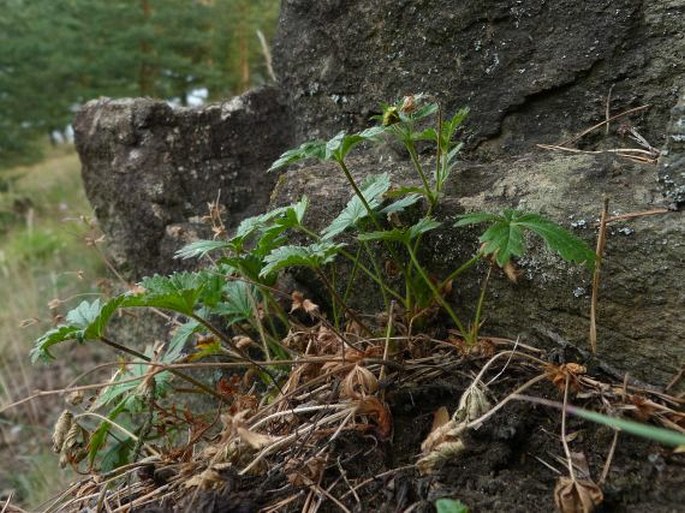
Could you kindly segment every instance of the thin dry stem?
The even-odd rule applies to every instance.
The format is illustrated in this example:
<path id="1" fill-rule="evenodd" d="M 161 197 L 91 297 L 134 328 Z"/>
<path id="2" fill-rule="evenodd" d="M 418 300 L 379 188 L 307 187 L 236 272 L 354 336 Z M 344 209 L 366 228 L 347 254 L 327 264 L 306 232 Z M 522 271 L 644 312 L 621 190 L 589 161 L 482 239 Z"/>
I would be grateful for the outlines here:
<path id="1" fill-rule="evenodd" d="M 607 217 L 606 222 L 607 224 L 612 222 L 630 220 L 636 218 L 647 216 L 665 214 L 672 213 L 672 211 L 668 209 L 664 208 L 654 209 L 645 211 L 629 213 L 625 214 Z"/>
<path id="2" fill-rule="evenodd" d="M 589 133 L 597 129 L 610 122 L 620 118 L 646 109 L 650 107 L 650 104 L 645 105 L 626 110 L 607 119 L 585 130 L 569 139 L 563 141 L 556 144 L 559 146 L 565 146 L 569 144 L 573 143 L 580 139 Z"/>
<path id="3" fill-rule="evenodd" d="M 567 463 L 570 477 L 575 482 L 576 480 L 573 462 L 570 450 L 566 436 L 566 412 L 568 401 L 568 394 L 570 377 L 567 373 L 565 380 L 564 396 L 563 401 L 561 424 L 561 439 L 565 454 L 567 459 Z"/>
<path id="4" fill-rule="evenodd" d="M 609 453 L 606 460 L 600 477 L 598 482 L 598 486 L 602 487 L 606 480 L 608 476 L 615 452 L 617 446 L 619 431 L 614 429 L 614 434 L 610 448 Z"/>

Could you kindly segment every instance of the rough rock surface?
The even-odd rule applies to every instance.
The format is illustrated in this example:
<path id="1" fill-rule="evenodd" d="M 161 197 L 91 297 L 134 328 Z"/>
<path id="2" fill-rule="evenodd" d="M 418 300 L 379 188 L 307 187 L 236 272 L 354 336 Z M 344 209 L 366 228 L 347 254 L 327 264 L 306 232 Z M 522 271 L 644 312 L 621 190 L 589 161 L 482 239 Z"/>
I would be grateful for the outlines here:
<path id="1" fill-rule="evenodd" d="M 286 98 L 296 115 L 300 134 L 327 136 L 343 127 L 358 127 L 366 124 L 370 113 L 377 112 L 379 103 L 417 92 L 433 93 L 449 113 L 464 105 L 471 107 L 472 142 L 491 154 L 518 152 L 534 143 L 554 142 L 604 119 L 608 94 L 612 113 L 649 103 L 652 107 L 641 116 L 631 119 L 642 135 L 655 145 L 663 140 L 666 119 L 685 80 L 685 0 L 649 2 L 642 0 L 557 0 L 446 2 L 442 0 L 284 0 L 274 54 L 276 71 Z"/>
<path id="2" fill-rule="evenodd" d="M 685 0 L 597 0 L 444 2 L 436 0 L 284 0 L 273 58 L 280 85 L 199 110 L 172 110 L 163 103 L 146 100 L 101 100 L 87 104 L 75 121 L 76 135 L 87 191 L 107 236 L 117 264 L 127 266 L 132 276 L 172 269 L 171 255 L 186 239 L 207 229 L 197 221 L 221 190 L 221 202 L 227 209 L 227 226 L 266 207 L 273 179 L 263 172 L 283 150 L 311 137 L 326 137 L 342 129 L 366 126 L 379 104 L 412 92 L 427 92 L 439 100 L 448 114 L 465 104 L 471 108 L 467 134 L 472 162 L 461 166 L 454 176 L 441 214 L 446 221 L 460 212 L 516 206 L 540 212 L 565 225 L 575 227 L 591 243 L 604 194 L 611 196 L 611 212 L 623 213 L 682 203 L 682 103 L 669 115 L 685 85 Z M 685 256 L 682 211 L 612 225 L 603 274 L 599 316 L 600 356 L 623 371 L 655 383 L 665 383 L 685 362 L 682 332 L 685 296 L 681 292 Z M 584 347 L 588 320 L 589 275 L 581 270 L 563 265 L 539 247 L 521 263 L 525 276 L 515 288 L 502 279 L 494 279 L 487 312 L 486 331 L 511 336 L 522 334 L 544 340 L 562 338 Z M 576 143 L 583 149 L 610 149 L 638 144 L 624 136 L 635 130 L 656 148 L 671 138 L 659 166 L 634 164 L 606 155 L 568 155 L 535 149 L 535 144 L 559 142 L 613 114 L 650 104 L 648 108 L 610 123 L 608 138 L 603 126 Z M 305 192 L 314 200 L 326 200 L 310 218 L 319 223 L 332 217 L 348 198 L 350 189 L 324 166 L 313 165 L 284 175 L 275 200 L 283 203 Z M 428 239 L 438 274 L 468 257 L 476 248 L 476 232 L 445 229 Z M 369 153 L 351 163 L 360 176 L 386 169 L 397 179 L 404 166 Z M 477 280 L 465 280 L 455 294 L 456 304 L 467 313 L 477 293 Z M 658 175 L 667 198 L 658 188 Z"/>
<path id="3" fill-rule="evenodd" d="M 659 161 L 659 180 L 662 184 L 666 198 L 672 208 L 680 208 L 685 205 L 685 92 L 673 110 L 667 133 L 666 143 Z"/>
<path id="4" fill-rule="evenodd" d="M 277 156 L 293 143 L 287 127 L 285 110 L 279 103 L 274 89 L 267 88 L 251 92 L 221 104 L 215 104 L 202 109 L 173 109 L 164 102 L 147 99 L 97 100 L 87 103 L 77 115 L 74 123 L 77 147 L 82 161 L 82 173 L 87 194 L 108 240 L 108 249 L 115 263 L 133 278 L 157 272 L 167 272 L 178 265 L 171 257 L 182 244 L 199 236 L 209 237 L 207 224 L 199 221 L 208 211 L 208 203 L 218 200 L 226 210 L 224 220 L 229 229 L 245 217 L 259 213 L 266 207 L 275 178 L 263 172 Z"/>
<path id="5" fill-rule="evenodd" d="M 589 155 L 565 155 L 540 151 L 536 153 L 485 164 L 463 162 L 451 178 L 442 206 L 437 213 L 444 226 L 427 238 L 424 256 L 438 277 L 444 277 L 472 256 L 477 247 L 477 236 L 485 227 L 473 229 L 453 228 L 450 222 L 456 215 L 473 211 L 496 212 L 504 208 L 518 208 L 541 213 L 575 232 L 593 247 L 604 195 L 609 195 L 611 216 L 653 209 L 663 199 L 657 187 L 655 166 L 638 164 L 612 157 Z M 599 356 L 617 369 L 632 369 L 631 375 L 654 383 L 666 383 L 685 360 L 685 348 L 682 343 L 682 328 L 685 323 L 685 297 L 675 284 L 685 282 L 685 227 L 682 211 L 610 223 L 602 277 L 598 318 Z M 531 253 L 518 262 L 523 275 L 515 286 L 500 275 L 492 279 L 488 295 L 483 333 L 559 344 L 563 340 L 587 350 L 591 274 L 584 268 L 567 264 L 531 239 Z M 293 170 L 277 186 L 274 197 L 280 205 L 294 201 L 306 192 L 312 204 L 307 219 L 315 228 L 321 228 L 334 217 L 350 196 L 350 188 L 343 176 L 330 165 L 312 165 Z M 454 301 L 466 320 L 472 314 L 485 268 L 480 268 L 454 283 Z M 361 176 L 377 172 L 390 172 L 396 184 L 407 183 L 408 165 L 380 162 L 375 154 L 351 159 L 348 166 Z M 378 309 L 378 298 L 372 294 L 354 295 L 355 305 L 366 311 Z M 365 285 L 360 290 L 373 290 Z"/>

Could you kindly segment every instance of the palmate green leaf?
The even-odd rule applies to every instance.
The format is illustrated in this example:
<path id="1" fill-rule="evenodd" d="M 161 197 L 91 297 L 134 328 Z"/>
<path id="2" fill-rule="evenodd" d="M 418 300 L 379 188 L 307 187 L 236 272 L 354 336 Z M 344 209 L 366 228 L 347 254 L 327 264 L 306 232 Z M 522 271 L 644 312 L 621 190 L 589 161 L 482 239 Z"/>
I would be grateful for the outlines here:
<path id="1" fill-rule="evenodd" d="M 84 329 L 88 327 L 93 320 L 99 315 L 101 308 L 100 300 L 96 299 L 94 302 L 83 301 L 75 308 L 68 312 L 65 319 L 67 325 L 73 326 Z"/>
<path id="2" fill-rule="evenodd" d="M 591 271 L 593 269 L 596 257 L 595 252 L 583 241 L 555 223 L 537 214 L 531 213 L 527 213 L 514 218 L 514 223 L 535 233 L 542 238 L 550 249 L 556 252 L 566 261 L 585 264 Z"/>
<path id="3" fill-rule="evenodd" d="M 92 302 L 83 301 L 75 308 L 68 312 L 65 318 L 66 323 L 45 333 L 35 343 L 30 355 L 33 362 L 40 360 L 50 360 L 54 358 L 49 349 L 60 342 L 75 341 L 82 343 L 89 340 L 96 340 L 103 336 L 107 325 L 113 314 L 120 308 L 127 305 L 131 298 L 125 294 L 114 298 L 102 305 L 99 298 Z"/>
<path id="4" fill-rule="evenodd" d="M 303 143 L 300 147 L 286 151 L 275 161 L 267 171 L 270 172 L 295 163 L 308 159 L 315 159 L 324 160 L 326 157 L 326 142 L 322 141 L 311 141 Z"/>
<path id="5" fill-rule="evenodd" d="M 219 292 L 223 284 L 223 278 L 219 275 L 205 271 L 192 273 L 188 272 L 175 273 L 170 276 L 155 275 L 151 277 L 144 278 L 141 282 L 144 292 L 127 301 L 128 306 L 141 306 L 158 308 L 170 310 L 186 315 L 192 315 L 201 297 L 218 299 Z"/>
<path id="6" fill-rule="evenodd" d="M 30 352 L 30 359 L 34 364 L 39 360 L 47 361 L 55 359 L 50 350 L 51 347 L 59 343 L 75 340 L 81 342 L 84 340 L 83 335 L 84 330 L 76 326 L 63 325 L 55 328 L 48 331 L 35 341 L 34 346 Z"/>
<path id="7" fill-rule="evenodd" d="M 342 131 L 337 134 L 326 143 L 324 160 L 334 160 L 339 162 L 343 161 L 352 149 L 362 142 L 367 141 L 375 140 L 385 131 L 385 127 L 381 126 L 375 126 L 356 133 L 348 134 Z"/>
<path id="8" fill-rule="evenodd" d="M 460 227 L 483 223 L 484 222 L 496 222 L 505 220 L 503 217 L 495 214 L 479 212 L 468 214 L 459 216 L 458 220 L 454 224 L 455 227 Z"/>
<path id="9" fill-rule="evenodd" d="M 408 229 L 407 234 L 410 240 L 412 240 L 423 234 L 427 232 L 435 229 L 442 225 L 441 223 L 429 217 L 424 217 L 415 224 Z"/>
<path id="10" fill-rule="evenodd" d="M 380 210 L 380 214 L 385 214 L 387 215 L 404 211 L 408 207 L 413 205 L 420 200 L 423 195 L 418 193 L 413 193 L 408 195 L 393 202 Z"/>
<path id="11" fill-rule="evenodd" d="M 429 217 L 424 217 L 415 224 L 407 228 L 403 229 L 397 228 L 390 230 L 367 232 L 358 235 L 359 241 L 375 241 L 380 240 L 400 242 L 407 244 L 419 236 L 440 226 L 442 224 Z"/>
<path id="12" fill-rule="evenodd" d="M 179 259 L 201 258 L 214 251 L 222 249 L 231 249 L 233 246 L 230 242 L 218 240 L 199 240 L 186 245 L 174 253 L 174 258 Z"/>
<path id="13" fill-rule="evenodd" d="M 273 275 L 283 269 L 290 267 L 300 267 L 319 268 L 324 265 L 333 261 L 340 250 L 346 244 L 334 243 L 326 241 L 312 244 L 308 246 L 290 245 L 277 248 L 265 258 L 265 265 L 260 274 L 262 276 Z"/>
<path id="14" fill-rule="evenodd" d="M 282 244 L 284 240 L 279 237 L 287 230 L 295 228 L 301 225 L 310 201 L 304 195 L 299 202 L 291 205 L 276 208 L 261 215 L 248 218 L 242 221 L 237 228 L 235 236 L 229 240 L 233 253 L 242 254 L 248 242 L 252 241 L 250 252 L 258 256 L 263 257 L 276 247 Z"/>
<path id="15" fill-rule="evenodd" d="M 347 229 L 355 225 L 361 220 L 369 216 L 368 212 L 359 197 L 355 195 L 350 200 L 342 211 L 327 227 L 322 230 L 321 235 L 324 240 L 329 240 L 338 235 Z M 364 198 L 372 209 L 377 209 L 382 202 L 383 196 L 390 187 L 390 181 L 387 172 L 383 174 L 372 176 L 363 182 L 361 186 L 361 191 Z"/>
<path id="16" fill-rule="evenodd" d="M 222 316 L 227 324 L 232 324 L 248 320 L 254 316 L 254 305 L 260 302 L 260 296 L 257 288 L 243 281 L 237 280 L 226 282 L 224 289 L 224 295 L 226 299 L 218 306 L 215 313 Z"/>
<path id="17" fill-rule="evenodd" d="M 524 254 L 525 248 L 524 234 L 526 230 L 533 232 L 542 238 L 550 250 L 557 252 L 565 261 L 581 263 L 592 269 L 595 261 L 595 254 L 586 243 L 555 223 L 537 214 L 526 213 L 511 209 L 507 209 L 500 215 L 485 213 L 477 213 L 461 216 L 454 226 L 463 226 L 487 222 L 493 223 L 478 239 L 483 243 L 482 251 L 484 255 L 493 255 L 498 265 L 503 267 L 514 256 L 520 257 Z"/>
<path id="18" fill-rule="evenodd" d="M 201 327 L 200 323 L 194 320 L 190 320 L 175 329 L 166 349 L 161 358 L 162 363 L 172 363 L 177 361 L 181 355 L 188 339 L 192 334 L 198 331 Z"/>

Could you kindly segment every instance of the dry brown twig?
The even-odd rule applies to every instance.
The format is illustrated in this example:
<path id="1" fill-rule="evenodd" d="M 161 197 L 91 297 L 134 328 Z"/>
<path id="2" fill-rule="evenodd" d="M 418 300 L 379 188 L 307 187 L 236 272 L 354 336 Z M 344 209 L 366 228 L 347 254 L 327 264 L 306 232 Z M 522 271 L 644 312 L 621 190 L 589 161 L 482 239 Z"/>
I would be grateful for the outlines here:
<path id="1" fill-rule="evenodd" d="M 564 147 L 577 141 L 586 135 L 610 122 L 620 118 L 646 109 L 650 107 L 650 104 L 645 105 L 629 109 L 613 116 L 605 118 L 605 120 L 589 128 L 570 138 L 557 143 L 555 146 Z"/>

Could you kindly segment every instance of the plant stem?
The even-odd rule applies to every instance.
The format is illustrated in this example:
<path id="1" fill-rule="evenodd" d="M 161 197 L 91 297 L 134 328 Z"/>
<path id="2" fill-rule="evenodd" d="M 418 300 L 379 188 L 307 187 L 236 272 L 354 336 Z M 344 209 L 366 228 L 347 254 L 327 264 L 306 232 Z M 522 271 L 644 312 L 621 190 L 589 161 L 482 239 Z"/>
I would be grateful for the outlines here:
<path id="1" fill-rule="evenodd" d="M 360 259 L 345 249 L 341 248 L 339 253 L 356 265 L 384 291 L 392 296 L 401 302 L 404 307 L 404 298 L 397 292 L 384 283 L 381 277 L 380 271 L 377 269 L 376 274 L 358 260 Z M 303 233 L 316 241 L 320 241 L 322 239 L 319 235 L 303 226 L 299 225 L 298 229 Z M 375 259 L 371 258 L 371 261 L 376 265 Z"/>
<path id="2" fill-rule="evenodd" d="M 480 324 L 480 320 L 486 292 L 487 287 L 493 266 L 494 264 L 491 262 L 486 275 L 484 279 L 482 284 L 472 327 L 470 334 L 471 340 L 467 340 L 467 344 L 472 345 L 476 343 L 478 339 L 478 335 Z"/>
<path id="3" fill-rule="evenodd" d="M 316 269 L 317 273 L 324 284 L 324 285 L 329 291 L 334 300 L 339 302 L 341 306 L 354 322 L 355 322 L 371 336 L 375 334 L 365 324 L 365 323 L 359 319 L 352 309 L 343 302 L 341 297 L 330 282 L 321 269 Z"/>
<path id="4" fill-rule="evenodd" d="M 411 244 L 406 244 L 412 263 L 430 289 L 436 301 L 443 307 L 457 327 L 464 338 L 468 338 L 468 332 L 459 318 L 452 308 L 442 296 L 419 262 L 413 249 Z"/>
<path id="5" fill-rule="evenodd" d="M 377 218 L 376 214 L 371 207 L 364 196 L 361 190 L 360 190 L 345 163 L 344 160 L 340 159 L 337 162 L 345 175 L 349 183 L 353 189 L 356 196 L 359 198 L 367 212 L 368 216 L 369 216 L 376 227 L 379 231 L 383 231 L 383 228 Z"/>
<path id="6" fill-rule="evenodd" d="M 455 278 L 460 274 L 465 271 L 472 266 L 481 258 L 481 254 L 479 253 L 473 256 L 473 257 L 447 276 L 440 284 L 440 288 L 443 288 L 447 283 Z"/>
<path id="7" fill-rule="evenodd" d="M 428 180 L 418 159 L 418 155 L 414 144 L 410 137 L 407 137 L 404 141 L 412 162 L 421 180 L 431 207 L 435 206 L 436 202 L 436 198 L 431 189 Z"/>
<path id="8" fill-rule="evenodd" d="M 175 369 L 169 368 L 168 370 L 173 374 L 196 387 L 206 393 L 216 398 L 222 402 L 229 402 L 226 398 L 211 388 L 199 381 Z M 144 354 L 113 341 L 103 336 L 99 340 L 103 343 L 115 349 L 126 353 L 130 355 L 141 359 L 147 362 L 152 362 L 151 358 Z"/>

